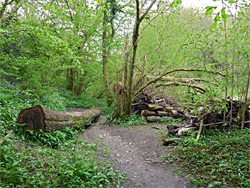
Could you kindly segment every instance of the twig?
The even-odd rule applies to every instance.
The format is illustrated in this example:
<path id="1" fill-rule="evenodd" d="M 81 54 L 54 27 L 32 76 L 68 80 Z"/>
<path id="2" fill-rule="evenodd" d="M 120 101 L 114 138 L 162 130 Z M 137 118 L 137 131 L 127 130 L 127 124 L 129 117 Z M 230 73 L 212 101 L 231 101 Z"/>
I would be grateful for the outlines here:
<path id="1" fill-rule="evenodd" d="M 197 139 L 197 143 L 199 141 L 203 127 L 203 117 L 200 122 L 200 126 L 197 136 L 196 141 Z"/>

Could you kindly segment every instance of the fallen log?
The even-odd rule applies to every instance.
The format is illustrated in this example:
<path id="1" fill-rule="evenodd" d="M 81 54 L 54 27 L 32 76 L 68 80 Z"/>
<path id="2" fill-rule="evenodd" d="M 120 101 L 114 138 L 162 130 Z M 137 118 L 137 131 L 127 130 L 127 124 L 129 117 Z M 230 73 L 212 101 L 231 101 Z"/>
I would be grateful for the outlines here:
<path id="1" fill-rule="evenodd" d="M 146 103 L 136 103 L 132 105 L 132 112 L 142 113 L 140 112 L 143 110 L 148 110 L 149 108 L 148 104 Z"/>
<path id="2" fill-rule="evenodd" d="M 158 116 L 148 116 L 147 115 L 146 120 L 150 122 L 155 122 L 160 120 L 162 118 Z"/>
<path id="3" fill-rule="evenodd" d="M 170 111 L 175 109 L 172 107 L 165 107 L 165 111 Z"/>
<path id="4" fill-rule="evenodd" d="M 141 112 L 141 116 L 158 116 L 163 117 L 164 116 L 168 116 L 168 112 L 162 111 L 154 111 L 146 110 L 142 110 Z"/>
<path id="5" fill-rule="evenodd" d="M 157 111 L 157 115 L 161 117 L 168 116 L 170 114 L 168 112 L 162 111 Z"/>
<path id="6" fill-rule="evenodd" d="M 62 129 L 64 126 L 78 129 L 83 126 L 84 127 L 95 120 L 100 116 L 100 111 L 96 109 L 90 109 L 83 112 L 62 112 L 49 110 L 39 105 L 34 107 L 33 107 L 21 110 L 21 111 L 18 116 L 17 122 L 20 124 L 26 124 L 23 126 L 27 128 L 30 130 L 37 130 L 41 129 L 43 131 L 53 131 Z"/>
<path id="7" fill-rule="evenodd" d="M 168 145 L 175 142 L 176 141 L 182 141 L 182 138 L 170 138 L 168 139 L 164 139 L 163 141 L 163 145 Z"/>
<path id="8" fill-rule="evenodd" d="M 173 110 L 169 111 L 169 116 L 172 118 L 174 118 L 178 116 L 178 111 L 176 110 Z"/>
<path id="9" fill-rule="evenodd" d="M 155 111 L 143 110 L 141 112 L 141 116 L 146 116 L 144 117 L 149 116 L 156 116 L 156 112 Z"/>
<path id="10" fill-rule="evenodd" d="M 164 111 L 164 108 L 162 106 L 149 104 L 148 107 L 149 105 L 149 110 L 156 111 Z"/>
<path id="11" fill-rule="evenodd" d="M 188 131 L 198 129 L 195 127 L 190 127 L 188 128 L 182 128 L 178 130 L 178 136 L 180 136 L 188 132 Z"/>

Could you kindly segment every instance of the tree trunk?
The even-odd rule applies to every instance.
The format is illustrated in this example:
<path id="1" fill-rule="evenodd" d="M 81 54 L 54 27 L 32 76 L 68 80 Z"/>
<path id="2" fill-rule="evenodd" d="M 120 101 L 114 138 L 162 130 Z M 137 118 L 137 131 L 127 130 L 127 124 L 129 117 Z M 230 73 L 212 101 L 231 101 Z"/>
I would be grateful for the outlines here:
<path id="1" fill-rule="evenodd" d="M 103 24 L 102 42 L 102 55 L 103 71 L 103 75 L 105 91 L 107 104 L 109 106 L 111 106 L 112 102 L 112 96 L 110 90 L 109 80 L 108 71 L 108 65 L 107 67 L 108 61 L 108 57 L 109 55 L 107 49 L 107 16 L 106 10 L 104 11 Z"/>
<path id="2" fill-rule="evenodd" d="M 33 107 L 21 110 L 21 111 L 18 116 L 17 122 L 20 124 L 27 124 L 23 127 L 27 127 L 30 130 L 36 130 L 40 129 L 43 131 L 54 131 L 62 129 L 65 125 L 67 127 L 79 129 L 80 127 L 84 127 L 95 120 L 100 116 L 100 111 L 96 109 L 93 109 L 87 110 L 83 112 L 62 112 L 49 110 L 39 105 L 34 107 Z"/>

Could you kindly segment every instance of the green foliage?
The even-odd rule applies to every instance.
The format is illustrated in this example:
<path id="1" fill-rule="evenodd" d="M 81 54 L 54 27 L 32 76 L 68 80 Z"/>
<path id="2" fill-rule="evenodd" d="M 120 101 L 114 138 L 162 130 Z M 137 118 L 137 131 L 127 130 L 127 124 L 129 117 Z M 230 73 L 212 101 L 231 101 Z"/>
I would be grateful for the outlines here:
<path id="1" fill-rule="evenodd" d="M 112 115 L 114 111 L 114 105 L 109 106 L 111 107 L 105 106 L 103 109 L 102 107 L 101 114 L 106 115 L 112 116 Z"/>
<path id="2" fill-rule="evenodd" d="M 147 123 L 146 119 L 143 119 L 139 116 L 141 115 L 133 114 L 128 117 L 124 118 L 112 118 L 112 116 L 107 116 L 106 120 L 114 124 L 118 124 L 119 126 L 130 127 L 128 126 L 141 125 L 146 125 Z"/>
<path id="3" fill-rule="evenodd" d="M 50 132 L 35 131 L 29 130 L 25 130 L 23 131 L 17 130 L 18 135 L 23 139 L 27 141 L 30 141 L 35 142 L 41 145 L 44 145 L 51 148 L 56 149 L 60 149 L 66 146 L 67 146 L 67 142 L 69 142 L 69 140 L 74 140 L 74 138 L 77 134 L 78 132 L 74 129 L 70 129 L 72 128 L 65 127 L 63 129 L 49 133 Z"/>
<path id="4" fill-rule="evenodd" d="M 236 130 L 229 130 L 226 134 L 217 130 L 210 130 L 206 131 L 206 135 L 202 135 L 198 143 L 196 140 L 197 131 L 191 132 L 189 138 L 185 139 L 181 142 L 179 142 L 178 151 L 175 155 L 171 155 L 170 159 L 167 157 L 168 161 L 171 159 L 181 165 L 183 171 L 193 176 L 190 181 L 196 186 L 201 187 L 250 187 L 250 176 L 249 172 L 250 166 L 250 155 L 249 151 L 250 145 L 250 129 L 245 129 L 242 131 Z"/>
<path id="5" fill-rule="evenodd" d="M 65 103 L 65 107 L 70 108 L 74 107 L 75 108 L 89 108 L 97 106 L 106 106 L 106 103 L 104 99 L 99 99 L 92 97 L 88 95 L 82 95 L 78 97 L 72 96 L 72 92 L 65 89 L 61 89 L 60 92 L 60 97 L 61 95 L 64 99 Z"/>
<path id="6" fill-rule="evenodd" d="M 170 2 L 170 7 L 176 7 L 182 3 L 182 0 L 174 0 L 171 4 Z"/>
<path id="7" fill-rule="evenodd" d="M 180 119 L 175 119 L 167 117 L 163 118 L 165 117 L 162 118 L 156 122 L 159 123 L 165 123 L 173 125 L 178 124 L 179 124 L 183 121 Z"/>
<path id="8" fill-rule="evenodd" d="M 96 162 L 95 152 L 99 150 L 96 145 L 88 143 L 83 143 L 78 140 L 67 141 L 67 146 L 64 147 L 64 150 L 57 150 L 43 147 L 14 139 L 7 139 L 0 147 L 0 187 L 24 187 L 22 186 L 38 187 L 107 187 L 112 184 L 117 182 L 121 177 L 111 168 L 107 162 Z"/>
<path id="9" fill-rule="evenodd" d="M 62 73 L 62 70 L 67 68 L 67 63 L 70 59 L 74 59 L 72 52 L 66 42 L 57 37 L 45 27 L 41 28 L 41 27 L 26 25 L 21 23 L 18 25 L 12 25 L 7 28 L 1 32 L 2 37 L 0 40 L 0 49 L 1 59 L 0 63 L 1 71 L 1 80 L 3 78 L 12 83 L 14 83 L 23 89 L 29 89 L 33 90 L 38 94 L 40 94 L 39 90 L 43 87 L 52 86 L 56 83 L 56 77 Z"/>
<path id="10" fill-rule="evenodd" d="M 10 130 L 15 130 L 15 133 L 5 140 L 0 145 L 0 187 L 26 187 L 24 186 L 34 187 L 109 187 L 113 184 L 119 184 L 121 177 L 107 162 L 103 162 L 104 158 L 100 154 L 107 152 L 102 149 L 98 149 L 97 145 L 89 143 L 83 143 L 77 136 L 77 131 L 73 129 L 67 128 L 50 133 L 45 133 L 37 131 L 32 131 L 28 130 L 24 131 L 16 123 L 17 115 L 21 109 L 30 107 L 39 104 L 51 109 L 58 110 L 65 110 L 66 105 L 73 107 L 76 97 L 72 97 L 71 92 L 64 90 L 60 90 L 53 88 L 43 92 L 45 96 L 41 97 L 31 90 L 20 90 L 13 84 L 5 80 L 1 80 L 0 91 L 0 140 L 4 139 L 5 133 Z M 89 107 L 95 104 L 105 104 L 102 102 L 89 97 L 78 98 L 78 102 L 85 107 Z M 98 160 L 96 155 L 98 152 Z"/>

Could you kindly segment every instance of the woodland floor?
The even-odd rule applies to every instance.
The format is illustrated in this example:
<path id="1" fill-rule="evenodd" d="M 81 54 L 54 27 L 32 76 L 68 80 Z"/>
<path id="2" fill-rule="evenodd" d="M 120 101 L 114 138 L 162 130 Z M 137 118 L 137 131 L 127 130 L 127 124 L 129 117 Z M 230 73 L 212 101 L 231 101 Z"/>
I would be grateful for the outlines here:
<path id="1" fill-rule="evenodd" d="M 107 146 L 109 150 L 111 150 L 110 156 L 113 162 L 114 168 L 122 173 L 127 177 L 125 181 L 122 185 L 125 188 L 187 188 L 191 187 L 188 181 L 188 179 L 180 175 L 176 176 L 172 170 L 172 166 L 161 162 L 161 157 L 167 155 L 170 150 L 166 147 L 161 145 L 161 133 L 153 129 L 151 125 L 142 125 L 131 127 L 121 127 L 110 125 L 103 125 L 105 122 L 105 117 L 101 117 L 97 123 L 87 128 L 85 132 L 81 135 L 84 142 L 88 141 L 98 143 L 101 148 Z M 74 109 L 74 111 L 78 111 L 81 109 Z M 165 125 L 157 125 L 157 127 L 163 126 Z M 73 112 L 73 109 L 69 110 Z"/>

